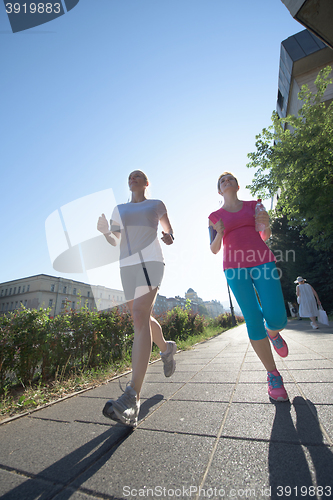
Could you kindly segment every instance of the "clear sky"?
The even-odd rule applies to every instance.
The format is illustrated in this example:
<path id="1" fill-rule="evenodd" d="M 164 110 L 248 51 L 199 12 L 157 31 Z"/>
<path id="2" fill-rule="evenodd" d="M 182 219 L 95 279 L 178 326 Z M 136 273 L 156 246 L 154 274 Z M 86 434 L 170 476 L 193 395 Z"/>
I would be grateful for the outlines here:
<path id="1" fill-rule="evenodd" d="M 246 168 L 247 154 L 255 149 L 255 135 L 268 125 L 276 104 L 280 47 L 281 41 L 304 29 L 291 16 L 280 0 L 81 0 L 76 7 L 56 20 L 29 30 L 13 34 L 2 1 L 0 5 L 1 131 L 1 216 L 0 282 L 42 273 L 86 281 L 86 275 L 59 273 L 53 269 L 47 245 L 45 221 L 55 210 L 76 200 L 107 189 L 112 190 L 117 203 L 127 202 L 129 195 L 126 178 L 132 170 L 142 169 L 151 180 L 150 197 L 160 199 L 166 204 L 175 235 L 175 243 L 167 248 L 162 242 L 166 263 L 166 269 L 160 293 L 167 296 L 184 295 L 190 286 L 205 300 L 227 300 L 226 285 L 222 270 L 222 254 L 210 254 L 207 224 L 207 215 L 220 207 L 216 186 L 218 175 L 225 170 L 233 171 L 241 184 L 240 198 L 246 200 L 253 198 L 244 186 L 252 181 L 254 171 Z M 102 284 L 117 288 L 120 284 L 104 270 Z M 91 220 L 79 208 L 74 216 L 81 225 Z M 104 213 L 110 217 L 113 206 L 106 201 Z"/>

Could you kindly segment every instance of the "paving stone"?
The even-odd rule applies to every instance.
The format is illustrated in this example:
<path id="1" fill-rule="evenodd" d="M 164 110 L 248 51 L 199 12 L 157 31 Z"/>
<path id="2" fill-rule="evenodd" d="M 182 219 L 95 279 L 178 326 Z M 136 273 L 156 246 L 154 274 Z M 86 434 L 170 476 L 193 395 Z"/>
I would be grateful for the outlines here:
<path id="1" fill-rule="evenodd" d="M 150 431 L 138 428 L 118 447 L 97 462 L 85 473 L 73 483 L 72 487 L 83 487 L 86 491 L 97 492 L 102 495 L 113 495 L 117 498 L 126 498 L 132 489 L 137 494 L 133 496 L 139 497 L 139 492 L 161 492 L 161 498 L 165 487 L 165 498 L 177 497 L 170 492 L 194 485 L 200 484 L 206 465 L 214 444 L 215 438 L 196 436 L 173 433 Z"/>
<path id="2" fill-rule="evenodd" d="M 186 386 L 181 388 L 172 398 L 172 400 L 185 401 L 202 401 L 213 402 L 217 401 L 222 402 L 229 402 L 234 386 L 234 384 L 229 384 L 225 383 L 218 384 L 210 383 L 212 384 L 200 383 L 188 383 Z"/>
<path id="3" fill-rule="evenodd" d="M 32 479 L 14 471 L 0 470 L 0 484 L 1 500 L 34 500 L 38 498 L 53 498 L 62 487 L 59 483 L 55 485 L 52 481 L 47 481 L 37 477 Z"/>
<path id="4" fill-rule="evenodd" d="M 106 400 L 119 397 L 131 379 L 131 373 L 13 421 L 0 426 L 0 496 L 6 500 L 80 500 L 134 498 L 152 493 L 157 497 L 168 498 L 195 496 L 195 488 L 211 489 L 206 497 L 212 498 L 213 488 L 224 489 L 224 498 L 267 498 L 274 500 L 282 498 L 315 498 L 308 488 L 316 483 L 324 488 L 331 486 L 333 475 L 333 424 L 332 415 L 333 341 L 332 328 L 320 333 L 312 331 L 306 322 L 290 321 L 284 333 L 290 349 L 289 358 L 282 359 L 273 351 L 277 366 L 283 376 L 290 403 L 273 403 L 267 395 L 266 372 L 250 345 L 244 324 L 186 351 L 176 354 L 177 370 L 173 376 L 165 379 L 161 361 L 150 363 L 142 390 L 138 429 L 134 430 L 105 418 L 101 412 Z"/>
<path id="5" fill-rule="evenodd" d="M 72 422 L 49 421 L 32 418 L 23 418 L 1 427 L 0 468 L 2 464 L 25 473 L 37 475 L 38 479 L 59 482 L 66 482 L 73 478 L 102 455 L 129 432 L 127 428 L 119 424 L 111 425 L 101 425 Z"/>
<path id="6" fill-rule="evenodd" d="M 139 428 L 157 430 L 164 431 L 162 430 L 178 433 L 183 433 L 197 435 L 206 435 L 211 437 L 216 436 L 227 408 L 227 403 L 195 401 L 181 401 L 169 400 L 159 409 L 162 411 L 157 411 L 147 420 Z"/>

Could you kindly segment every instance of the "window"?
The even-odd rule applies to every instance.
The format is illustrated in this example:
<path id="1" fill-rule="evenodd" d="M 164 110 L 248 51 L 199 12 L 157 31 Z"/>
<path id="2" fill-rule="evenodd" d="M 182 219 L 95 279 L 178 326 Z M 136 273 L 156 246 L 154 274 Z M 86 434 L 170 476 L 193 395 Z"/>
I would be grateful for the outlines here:
<path id="1" fill-rule="evenodd" d="M 4 289 L 2 289 L 1 292 L 1 296 L 5 295 L 4 294 Z"/>
<path id="2" fill-rule="evenodd" d="M 3 303 L 2 306 L 2 311 L 4 311 L 5 305 L 5 303 Z"/>
<path id="3" fill-rule="evenodd" d="M 12 288 L 10 288 L 9 291 L 9 295 L 13 294 L 12 293 Z"/>
<path id="4" fill-rule="evenodd" d="M 23 294 L 25 291 L 25 286 L 23 286 L 22 291 Z"/>
<path id="5" fill-rule="evenodd" d="M 18 289 L 18 295 L 21 291 L 21 286 L 19 286 Z"/>
<path id="6" fill-rule="evenodd" d="M 90 291 L 87 292 L 87 297 L 90 297 Z"/>
<path id="7" fill-rule="evenodd" d="M 27 300 L 25 300 L 24 303 L 24 307 L 28 306 L 27 305 Z"/>
<path id="8" fill-rule="evenodd" d="M 30 285 L 27 285 L 27 291 L 28 293 L 30 289 Z"/>
<path id="9" fill-rule="evenodd" d="M 67 293 L 67 288 L 65 285 L 63 288 L 63 293 Z"/>
<path id="10" fill-rule="evenodd" d="M 73 294 L 76 295 L 76 288 L 73 288 Z"/>
<path id="11" fill-rule="evenodd" d="M 14 287 L 13 295 L 14 294 L 16 294 L 16 287 Z"/>
<path id="12" fill-rule="evenodd" d="M 55 290 L 55 284 L 51 284 L 51 292 L 54 292 Z"/>
<path id="13" fill-rule="evenodd" d="M 100 298 L 102 298 L 102 293 L 100 293 Z"/>
<path id="14" fill-rule="evenodd" d="M 13 308 L 13 302 L 11 302 L 10 309 L 11 311 Z"/>
<path id="15" fill-rule="evenodd" d="M 50 299 L 49 302 L 49 307 L 52 307 L 53 301 L 53 299 Z"/>
<path id="16" fill-rule="evenodd" d="M 72 308 L 74 311 L 75 307 L 75 301 L 73 301 L 72 304 Z"/>
<path id="17" fill-rule="evenodd" d="M 16 301 L 15 304 L 15 309 L 19 308 L 18 307 L 18 301 Z"/>
<path id="18" fill-rule="evenodd" d="M 278 96 L 277 101 L 280 108 L 282 111 L 284 100 L 284 98 L 279 89 L 278 92 Z"/>

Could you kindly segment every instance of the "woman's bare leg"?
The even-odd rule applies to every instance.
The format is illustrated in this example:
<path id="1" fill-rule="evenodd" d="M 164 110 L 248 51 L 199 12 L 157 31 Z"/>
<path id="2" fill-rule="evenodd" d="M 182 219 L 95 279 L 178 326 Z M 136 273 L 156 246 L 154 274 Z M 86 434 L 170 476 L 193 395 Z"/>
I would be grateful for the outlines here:
<path id="1" fill-rule="evenodd" d="M 137 394 L 137 399 L 140 400 L 140 393 L 149 362 L 152 345 L 152 336 L 151 313 L 158 289 L 156 288 L 151 291 L 144 293 L 147 287 L 138 287 L 136 291 L 136 296 L 132 302 L 131 300 L 128 304 L 133 320 L 134 328 L 134 338 L 132 352 L 132 376 L 131 385 Z"/>
<path id="2" fill-rule="evenodd" d="M 162 353 L 166 351 L 168 346 L 168 345 L 164 338 L 161 326 L 160 325 L 156 319 L 151 316 L 150 319 L 151 328 L 152 334 L 152 338 L 153 342 L 157 345 Z"/>
<path id="3" fill-rule="evenodd" d="M 266 369 L 269 372 L 276 370 L 276 365 L 273 356 L 269 339 L 267 337 L 260 340 L 251 340 L 250 338 L 251 345 Z"/>
<path id="4" fill-rule="evenodd" d="M 318 327 L 317 320 L 316 322 L 316 317 L 310 317 L 311 322 L 312 322 L 315 327 Z"/>

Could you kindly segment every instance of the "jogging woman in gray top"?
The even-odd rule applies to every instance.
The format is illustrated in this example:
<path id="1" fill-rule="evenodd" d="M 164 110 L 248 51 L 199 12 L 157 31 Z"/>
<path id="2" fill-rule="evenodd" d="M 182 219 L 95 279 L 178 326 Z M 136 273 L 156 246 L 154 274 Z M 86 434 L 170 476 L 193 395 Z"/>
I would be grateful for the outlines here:
<path id="1" fill-rule="evenodd" d="M 149 184 L 147 176 L 141 170 L 135 170 L 129 176 L 129 187 L 132 194 L 130 203 L 118 205 L 113 211 L 110 227 L 104 214 L 99 218 L 97 228 L 112 246 L 120 245 L 120 273 L 126 300 L 133 319 L 134 329 L 134 339 L 132 353 L 132 380 L 121 397 L 117 400 L 109 400 L 103 410 L 104 416 L 123 423 L 132 427 L 136 427 L 140 405 L 140 392 L 148 365 L 153 341 L 159 347 L 164 365 L 165 376 L 169 377 L 174 373 L 176 364 L 174 358 L 177 348 L 175 343 L 164 339 L 161 327 L 151 313 L 162 280 L 164 269 L 164 261 L 161 247 L 157 235 L 158 223 L 162 225 L 162 241 L 169 246 L 173 243 L 173 235 L 171 226 L 164 203 L 159 200 L 146 199 L 146 189 Z"/>

